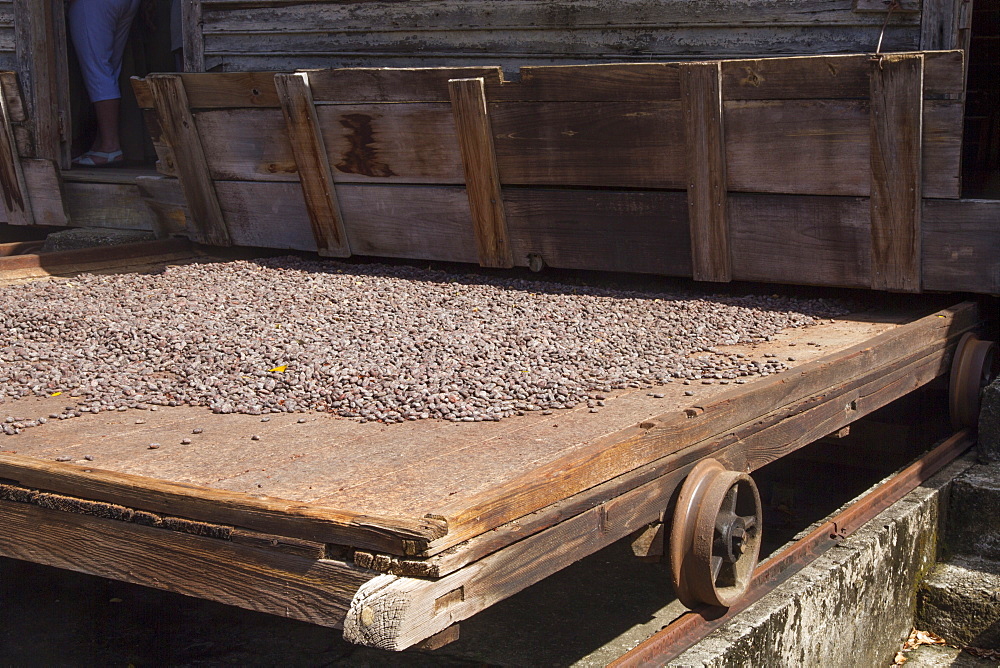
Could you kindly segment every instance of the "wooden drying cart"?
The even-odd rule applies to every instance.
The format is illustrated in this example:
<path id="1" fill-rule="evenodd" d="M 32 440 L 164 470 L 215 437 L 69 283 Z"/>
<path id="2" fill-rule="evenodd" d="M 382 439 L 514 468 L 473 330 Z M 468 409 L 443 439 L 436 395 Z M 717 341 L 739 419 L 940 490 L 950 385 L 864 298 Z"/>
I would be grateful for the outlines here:
<path id="1" fill-rule="evenodd" d="M 660 389 L 616 392 L 598 414 L 581 408 L 480 423 L 421 421 L 387 425 L 335 418 L 327 414 L 276 415 L 267 423 L 248 415 L 213 415 L 207 409 L 162 407 L 137 424 L 135 411 L 92 414 L 3 437 L 0 448 L 0 555 L 104 576 L 342 629 L 347 640 L 398 651 L 428 639 L 454 637 L 456 623 L 619 539 L 632 535 L 643 554 L 661 553 L 664 531 L 674 526 L 671 550 L 694 555 L 673 576 L 684 601 L 729 600 L 757 560 L 758 514 L 753 483 L 744 475 L 865 415 L 944 374 L 962 340 L 962 375 L 952 388 L 958 419 L 975 414 L 985 349 L 970 336 L 981 320 L 974 303 L 961 303 L 937 312 L 867 312 L 776 335 L 773 341 L 739 347 L 750 359 L 787 352 L 797 342 L 795 368 L 738 385 L 668 384 Z M 736 489 L 738 518 L 728 525 L 743 532 L 745 540 L 727 542 L 732 557 L 719 572 L 717 552 L 702 560 L 692 546 L 706 538 L 706 513 L 713 525 L 729 489 Z M 21 399 L 4 408 L 34 415 L 60 410 L 65 398 Z M 690 510 L 667 511 L 693 469 L 699 484 L 683 486 L 682 499 L 696 499 Z M 71 456 L 73 463 L 54 462 L 56 456 Z M 736 584 L 723 582 L 736 571 Z"/>

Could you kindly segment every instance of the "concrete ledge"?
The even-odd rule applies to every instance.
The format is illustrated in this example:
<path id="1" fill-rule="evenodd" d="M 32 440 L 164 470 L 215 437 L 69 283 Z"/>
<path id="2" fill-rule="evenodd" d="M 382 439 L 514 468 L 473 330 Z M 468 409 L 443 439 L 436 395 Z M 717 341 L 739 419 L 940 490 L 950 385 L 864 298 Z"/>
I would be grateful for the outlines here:
<path id="1" fill-rule="evenodd" d="M 891 665 L 895 654 L 911 630 L 919 582 L 935 564 L 942 509 L 946 508 L 951 481 L 975 462 L 969 455 L 955 462 L 878 517 L 723 628 L 676 659 L 669 666 L 701 666 L 724 667 L 796 665 L 847 666 Z"/>
<path id="2" fill-rule="evenodd" d="M 919 628 L 932 631 L 954 645 L 988 648 L 1000 646 L 1000 565 L 994 562 L 957 559 L 948 563 L 940 564 L 929 574 L 920 587 L 916 622 Z"/>
<path id="3" fill-rule="evenodd" d="M 945 527 L 945 541 L 942 552 L 946 558 L 955 555 L 973 556 L 980 559 L 1000 561 L 1000 527 L 997 522 L 1000 517 L 1000 463 L 973 467 L 955 479 L 952 488 L 949 512 L 954 520 Z"/>
<path id="4" fill-rule="evenodd" d="M 1000 461 L 1000 376 L 994 382 L 985 389 L 982 396 L 979 429 L 979 455 L 982 462 L 995 462 Z"/>

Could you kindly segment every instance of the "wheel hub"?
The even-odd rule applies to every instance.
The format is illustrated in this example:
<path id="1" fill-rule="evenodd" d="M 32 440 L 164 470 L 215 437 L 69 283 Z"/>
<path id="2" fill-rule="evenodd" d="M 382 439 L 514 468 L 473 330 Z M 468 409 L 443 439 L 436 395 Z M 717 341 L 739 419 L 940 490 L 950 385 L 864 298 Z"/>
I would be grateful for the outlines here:
<path id="1" fill-rule="evenodd" d="M 978 427 L 981 391 L 991 382 L 995 347 L 993 342 L 980 340 L 974 333 L 966 333 L 960 341 L 955 353 L 950 374 L 949 397 L 949 406 L 952 425 L 955 429 Z"/>

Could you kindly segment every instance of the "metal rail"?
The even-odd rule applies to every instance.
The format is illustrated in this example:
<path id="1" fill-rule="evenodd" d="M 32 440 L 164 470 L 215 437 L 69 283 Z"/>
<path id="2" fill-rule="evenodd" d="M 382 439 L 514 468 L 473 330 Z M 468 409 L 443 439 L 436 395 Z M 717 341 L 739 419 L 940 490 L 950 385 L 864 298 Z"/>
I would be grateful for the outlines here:
<path id="1" fill-rule="evenodd" d="M 971 429 L 963 429 L 944 440 L 935 448 L 902 471 L 894 475 L 875 489 L 859 498 L 847 508 L 758 567 L 748 590 L 742 599 L 728 609 L 704 606 L 689 611 L 611 664 L 614 668 L 632 668 L 650 666 L 661 666 L 713 632 L 756 601 L 772 591 L 817 558 L 942 469 L 974 444 L 975 440 Z"/>

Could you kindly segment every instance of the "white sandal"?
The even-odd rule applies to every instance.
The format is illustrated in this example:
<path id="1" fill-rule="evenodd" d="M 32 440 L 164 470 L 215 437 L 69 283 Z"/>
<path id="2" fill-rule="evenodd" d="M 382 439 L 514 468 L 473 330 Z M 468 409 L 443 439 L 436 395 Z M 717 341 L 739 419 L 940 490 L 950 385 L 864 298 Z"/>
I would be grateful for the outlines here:
<path id="1" fill-rule="evenodd" d="M 124 162 L 123 151 L 119 150 L 111 152 L 103 152 L 90 150 L 72 160 L 72 164 L 77 166 L 102 167 Z M 98 158 L 103 160 L 103 162 L 95 162 L 94 158 Z"/>

